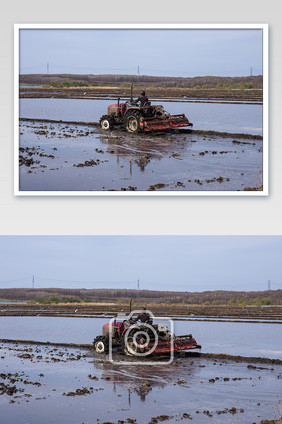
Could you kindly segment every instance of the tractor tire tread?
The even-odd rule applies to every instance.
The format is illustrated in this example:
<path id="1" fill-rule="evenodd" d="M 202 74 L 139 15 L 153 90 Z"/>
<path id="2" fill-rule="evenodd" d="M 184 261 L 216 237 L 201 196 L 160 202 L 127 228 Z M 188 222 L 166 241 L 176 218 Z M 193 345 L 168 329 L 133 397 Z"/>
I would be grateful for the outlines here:
<path id="1" fill-rule="evenodd" d="M 109 342 L 108 338 L 107 338 L 103 336 L 98 336 L 94 339 L 93 344 L 95 352 L 96 350 L 95 345 L 97 342 L 102 341 L 104 343 L 105 349 L 104 353 L 108 353 L 109 351 Z"/>
<path id="2" fill-rule="evenodd" d="M 140 118 L 142 117 L 141 113 L 137 110 L 130 110 L 125 114 L 124 119 L 124 126 L 127 131 L 132 133 L 136 133 L 140 131 L 140 125 L 139 127 L 140 122 Z M 129 131 L 127 125 L 128 119 L 131 117 L 135 117 L 137 119 L 138 123 L 138 127 L 136 131 Z"/>

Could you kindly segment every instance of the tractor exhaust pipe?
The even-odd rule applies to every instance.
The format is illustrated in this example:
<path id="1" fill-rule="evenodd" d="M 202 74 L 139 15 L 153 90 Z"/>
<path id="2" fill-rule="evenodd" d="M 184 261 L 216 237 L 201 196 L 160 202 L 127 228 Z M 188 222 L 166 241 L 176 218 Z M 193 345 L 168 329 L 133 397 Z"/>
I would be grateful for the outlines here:
<path id="1" fill-rule="evenodd" d="M 130 99 L 132 102 L 133 98 L 133 84 L 131 84 L 130 89 Z"/>

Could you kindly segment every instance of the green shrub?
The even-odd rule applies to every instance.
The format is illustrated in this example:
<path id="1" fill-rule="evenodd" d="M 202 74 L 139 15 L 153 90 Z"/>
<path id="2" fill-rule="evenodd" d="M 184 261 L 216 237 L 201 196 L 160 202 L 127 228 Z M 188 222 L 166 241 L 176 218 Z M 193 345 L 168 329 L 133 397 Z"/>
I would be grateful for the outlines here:
<path id="1" fill-rule="evenodd" d="M 50 296 L 52 297 L 41 297 L 36 300 L 36 302 L 45 304 L 54 303 L 78 303 L 82 302 L 78 299 L 71 297 L 64 296 L 60 297 L 54 296 Z"/>

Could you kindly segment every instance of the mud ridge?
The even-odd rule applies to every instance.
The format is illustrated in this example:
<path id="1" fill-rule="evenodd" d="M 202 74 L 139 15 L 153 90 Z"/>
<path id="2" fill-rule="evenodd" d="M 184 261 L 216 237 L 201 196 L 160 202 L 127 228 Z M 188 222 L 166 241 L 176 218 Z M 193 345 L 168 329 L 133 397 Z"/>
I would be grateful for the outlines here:
<path id="1" fill-rule="evenodd" d="M 203 318 L 199 318 L 195 317 L 193 318 L 181 317 L 175 318 L 174 316 L 173 321 L 184 321 L 191 322 L 189 321 L 206 322 L 222 322 L 245 323 L 282 324 L 281 318 L 267 318 L 267 316 L 264 320 L 244 319 L 246 320 L 240 319 L 241 320 L 234 319 L 230 317 L 219 319 Z M 47 317 L 84 318 L 90 319 L 91 318 L 104 318 L 104 314 L 91 314 L 83 315 L 83 313 L 65 312 L 56 311 L 52 312 L 48 311 L 40 311 L 40 316 Z M 38 310 L 32 311 L 18 311 L 4 310 L 0 310 L 0 316 L 38 316 Z M 116 317 L 115 313 L 107 316 L 108 319 Z M 269 319 L 269 321 L 266 320 Z"/>
<path id="2" fill-rule="evenodd" d="M 273 365 L 282 365 L 282 360 L 278 359 L 274 359 L 261 357 L 245 357 L 236 355 L 222 354 L 212 353 L 190 352 L 186 352 L 185 356 L 189 357 L 193 357 L 197 358 L 198 357 L 210 359 L 223 360 L 227 360 L 239 362 L 254 363 L 266 364 Z M 90 344 L 79 344 L 71 343 L 49 342 L 50 341 L 45 342 L 30 340 L 3 339 L 0 339 L 0 343 L 15 343 L 37 345 L 56 346 L 73 348 L 86 349 L 92 349 L 94 345 Z"/>
<path id="3" fill-rule="evenodd" d="M 202 84 L 201 80 L 193 80 L 192 85 L 185 87 L 163 87 L 164 81 L 159 81 L 159 86 L 152 86 L 152 82 L 144 81 L 144 87 L 149 94 L 151 99 L 174 99 L 185 100 L 189 99 L 196 100 L 208 100 L 259 101 L 263 101 L 262 80 L 258 81 L 258 77 L 252 77 L 255 88 L 248 90 L 241 89 L 237 90 L 227 90 L 223 88 L 219 89 L 215 88 L 211 89 L 200 88 L 195 89 L 194 85 Z M 113 81 L 107 81 L 104 79 L 98 82 L 104 86 L 66 87 L 44 87 L 46 86 L 36 87 L 33 86 L 25 87 L 20 86 L 20 97 L 33 98 L 48 98 L 52 97 L 59 98 L 75 98 L 79 97 L 84 98 L 89 98 L 96 97 L 108 100 L 116 100 L 118 97 L 127 99 L 130 98 L 130 84 L 133 82 L 131 77 L 124 87 L 116 86 L 116 79 L 113 86 L 105 86 L 106 83 L 113 84 Z M 41 78 L 34 80 L 34 76 L 21 76 L 20 84 L 31 84 L 42 85 Z M 175 78 L 174 84 L 181 81 Z M 74 75 L 71 75 L 71 80 L 74 80 Z M 238 83 L 238 80 L 234 80 L 234 84 Z M 223 81 L 230 82 L 229 78 Z M 221 82 L 224 80 L 220 79 L 216 82 Z M 30 77 L 32 77 L 32 80 L 26 80 Z M 84 81 L 88 83 L 90 80 Z M 46 83 L 46 78 L 43 82 Z"/>
<path id="4" fill-rule="evenodd" d="M 255 97 L 252 101 L 248 99 L 237 100 L 231 98 L 230 100 L 213 98 L 207 99 L 197 99 L 189 98 L 185 100 L 181 97 L 169 99 L 164 96 L 158 96 L 158 98 L 151 97 L 151 101 L 163 101 L 167 102 L 188 103 L 198 103 L 221 104 L 232 104 L 263 105 L 263 101 L 259 97 L 257 101 Z M 117 101 L 116 96 L 99 95 L 90 96 L 86 96 L 86 98 L 83 94 L 79 94 L 73 93 L 69 94 L 65 93 L 52 96 L 51 93 L 40 93 L 22 92 L 21 90 L 19 97 L 24 99 L 43 98 L 69 99 L 86 100 L 96 100 Z M 120 101 L 125 101 L 129 99 L 126 97 L 118 96 L 120 99 Z"/>
<path id="5" fill-rule="evenodd" d="M 272 365 L 282 365 L 282 360 L 278 359 L 274 359 L 261 357 L 245 357 L 241 356 L 224 354 L 208 353 L 201 353 L 198 355 L 202 358 L 207 358 L 221 360 L 230 360 L 238 362 L 255 363 L 260 363 Z"/>
<path id="6" fill-rule="evenodd" d="M 7 339 L 0 339 L 0 343 L 9 343 L 37 345 L 56 346 L 63 347 L 76 348 L 89 349 L 93 348 L 93 344 L 76 344 L 72 343 L 52 342 L 48 342 L 50 341 L 45 342 L 30 340 Z"/>
<path id="7" fill-rule="evenodd" d="M 68 124 L 74 125 L 93 126 L 97 127 L 101 125 L 97 122 L 91 122 L 73 121 L 54 120 L 50 119 L 32 118 L 19 118 L 19 121 L 24 121 L 24 122 L 28 121 L 49 123 Z"/>
<path id="8" fill-rule="evenodd" d="M 209 317 L 215 320 L 219 318 L 228 320 L 239 318 L 246 320 L 253 319 L 251 320 L 263 319 L 282 320 L 282 308 L 276 305 L 272 305 L 266 308 L 260 307 L 248 307 L 224 305 L 205 305 L 201 304 L 195 305 L 191 304 L 187 305 L 180 304 L 170 305 L 152 303 L 146 298 L 141 300 L 146 303 L 149 309 L 153 312 L 155 316 L 169 315 L 175 319 L 192 319 L 195 317 L 204 318 Z M 109 317 L 115 316 L 122 310 L 129 312 L 129 305 L 125 302 L 121 304 L 109 303 L 96 303 L 57 304 L 13 304 L 1 305 L 0 315 L 13 316 L 29 316 L 39 315 L 62 316 L 77 315 L 81 316 L 86 315 L 90 316 L 97 315 L 103 316 L 105 314 Z M 43 289 L 29 289 L 28 295 L 25 294 L 25 289 L 19 289 L 11 291 L 11 289 L 0 289 L 0 295 L 5 296 L 12 301 L 17 299 L 17 296 L 24 300 L 35 299 L 41 294 Z M 79 289 L 70 292 L 64 288 L 55 293 L 51 290 L 50 294 L 55 294 L 74 295 L 76 292 L 79 297 Z M 277 291 L 276 298 L 281 299 L 280 291 Z M 105 297 L 109 291 L 105 289 Z M 91 290 L 85 292 L 92 294 Z"/>
<path id="9" fill-rule="evenodd" d="M 263 137 L 259 135 L 255 135 L 242 133 L 232 133 L 222 132 L 207 130 L 187 130 L 183 129 L 178 131 L 183 132 L 189 132 L 187 131 L 193 132 L 193 134 L 203 135 L 218 136 L 222 137 L 223 138 L 230 138 L 228 137 L 244 139 L 257 140 L 263 140 Z"/>
<path id="10" fill-rule="evenodd" d="M 191 133 L 199 135 L 214 136 L 218 136 L 224 138 L 235 138 L 255 140 L 263 140 L 263 137 L 259 135 L 255 135 L 243 133 L 233 133 L 223 132 L 208 130 L 202 130 L 180 129 L 175 130 L 175 132 L 180 133 Z M 56 120 L 45 119 L 35 118 L 19 118 L 19 121 L 26 121 L 41 122 L 52 123 L 65 124 L 76 125 L 89 126 L 100 127 L 100 123 L 96 122 L 70 121 Z"/>

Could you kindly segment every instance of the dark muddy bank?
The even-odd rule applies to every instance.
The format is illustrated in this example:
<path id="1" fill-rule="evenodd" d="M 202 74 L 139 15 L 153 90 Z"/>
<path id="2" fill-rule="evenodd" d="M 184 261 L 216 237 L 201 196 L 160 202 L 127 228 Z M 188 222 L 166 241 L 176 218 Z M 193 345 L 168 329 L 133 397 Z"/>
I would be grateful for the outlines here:
<path id="1" fill-rule="evenodd" d="M 209 100 L 251 101 L 258 101 L 262 102 L 263 98 L 263 90 L 220 90 L 216 89 L 210 90 L 201 89 L 161 88 L 149 88 L 147 91 L 147 95 L 151 98 L 173 98 L 186 99 Z M 44 88 L 32 87 L 20 88 L 20 98 L 88 98 L 108 98 L 109 96 L 113 98 L 130 98 L 130 85 L 127 87 L 90 87 L 92 88 L 86 87 L 80 88 L 76 87 L 68 88 L 52 88 L 54 87 Z M 139 95 L 139 90 L 134 89 L 134 95 L 135 97 Z"/>
<path id="2" fill-rule="evenodd" d="M 177 358 L 170 366 L 137 366 L 133 363 L 126 366 L 121 363 L 109 363 L 107 359 L 80 348 L 70 348 L 50 345 L 4 344 L 0 342 L 1 361 L 4 366 L 0 374 L 0 397 L 1 417 L 5 424 L 20 424 L 31 421 L 43 424 L 75 424 L 79 422 L 89 424 L 94 422 L 118 424 L 125 423 L 151 424 L 161 422 L 174 423 L 187 420 L 197 423 L 228 423 L 239 422 L 243 424 L 254 423 L 258 424 L 267 419 L 278 418 L 281 399 L 280 387 L 281 373 L 281 366 L 273 365 L 256 366 L 217 358 L 187 357 Z"/>
<path id="3" fill-rule="evenodd" d="M 192 318 L 195 317 L 203 317 L 227 319 L 245 318 L 249 320 L 252 319 L 277 320 L 281 321 L 282 317 L 282 308 L 278 306 L 260 307 L 261 306 L 252 307 L 213 305 L 180 305 L 154 304 L 146 301 L 147 308 L 156 316 L 167 316 Z M 30 304 L 24 305 L 20 304 L 8 305 L 1 305 L 0 316 L 34 316 L 40 314 L 43 316 L 62 316 L 77 315 L 75 316 L 87 315 L 87 317 L 95 316 L 101 316 L 105 314 L 108 316 L 113 316 L 123 310 L 129 314 L 129 303 L 110 304 L 102 303 L 85 304 L 81 303 L 77 304 Z"/>
<path id="4" fill-rule="evenodd" d="M 170 132 L 180 134 L 193 134 L 207 136 L 216 136 L 224 138 L 231 138 L 229 137 L 236 138 L 254 140 L 263 140 L 263 137 L 259 135 L 246 134 L 242 133 L 231 133 L 215 131 L 205 130 L 199 130 L 185 129 L 181 128 Z M 24 121 L 22 122 L 29 121 L 43 123 L 50 123 L 74 125 L 91 126 L 100 128 L 99 122 L 94 122 L 90 123 L 79 121 L 64 121 L 60 120 L 42 119 L 35 119 L 23 118 L 19 118 L 19 121 Z"/>
<path id="5" fill-rule="evenodd" d="M 120 130 L 104 133 L 92 126 L 76 124 L 37 122 L 32 120 L 20 122 L 20 191 L 140 191 L 144 192 L 199 191 L 262 191 L 262 140 L 251 137 L 249 141 L 244 138 L 207 133 L 185 133 L 181 132 L 132 135 Z"/>
<path id="6" fill-rule="evenodd" d="M 205 353 L 198 351 L 197 352 L 191 351 L 187 351 L 189 352 L 175 353 L 175 359 L 194 358 L 194 359 L 199 358 L 210 359 L 222 361 L 233 361 L 238 363 L 259 364 L 275 365 L 282 366 L 282 360 L 278 359 L 274 359 L 263 357 L 247 357 L 235 355 L 212 353 Z M 0 339 L 0 343 L 5 344 L 26 345 L 49 346 L 65 348 L 78 349 L 83 349 L 93 353 L 93 344 L 58 343 L 54 342 L 44 342 L 33 340 L 20 340 L 4 339 Z M 129 358 L 123 355 L 115 354 L 119 361 L 125 360 L 126 361 L 131 360 L 134 365 L 134 358 Z M 148 358 L 144 358 L 144 364 L 146 364 L 146 361 L 159 361 L 159 357 L 153 356 Z M 266 369 L 257 366 L 249 365 L 249 369 Z M 96 357 L 104 360 L 108 360 L 108 355 L 98 356 Z"/>

